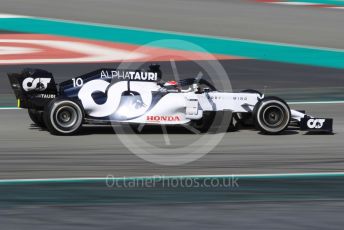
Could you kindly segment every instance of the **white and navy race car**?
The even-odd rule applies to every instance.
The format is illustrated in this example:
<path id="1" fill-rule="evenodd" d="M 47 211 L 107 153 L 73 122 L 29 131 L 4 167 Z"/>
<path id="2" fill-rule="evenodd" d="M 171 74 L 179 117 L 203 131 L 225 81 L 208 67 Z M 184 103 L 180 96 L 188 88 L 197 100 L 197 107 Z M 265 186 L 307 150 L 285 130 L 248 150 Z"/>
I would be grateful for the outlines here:
<path id="1" fill-rule="evenodd" d="M 52 134 L 61 135 L 71 135 L 77 133 L 84 124 L 94 124 L 153 125 L 180 125 L 189 126 L 202 132 L 216 129 L 225 130 L 229 127 L 244 125 L 251 125 L 266 134 L 279 134 L 292 125 L 306 131 L 327 132 L 332 132 L 333 119 L 323 118 L 315 118 L 300 111 L 292 110 L 285 101 L 277 97 L 268 97 L 255 90 L 246 90 L 239 93 L 234 93 L 218 91 L 209 81 L 197 78 L 193 78 L 176 81 L 163 82 L 161 78 L 162 74 L 158 65 L 151 65 L 147 71 L 110 69 L 101 69 L 61 83 L 57 85 L 51 73 L 38 69 L 26 69 L 19 73 L 8 74 L 11 85 L 15 93 L 20 108 L 26 108 L 32 121 L 39 126 L 44 127 Z"/>

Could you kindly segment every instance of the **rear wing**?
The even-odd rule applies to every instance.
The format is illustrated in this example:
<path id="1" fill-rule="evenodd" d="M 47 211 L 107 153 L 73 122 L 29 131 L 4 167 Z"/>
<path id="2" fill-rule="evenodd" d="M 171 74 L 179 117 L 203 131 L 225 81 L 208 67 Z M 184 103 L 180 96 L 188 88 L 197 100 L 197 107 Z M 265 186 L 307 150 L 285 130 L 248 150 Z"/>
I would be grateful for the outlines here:
<path id="1" fill-rule="evenodd" d="M 46 71 L 38 69 L 25 69 L 20 73 L 8 73 L 8 77 L 12 88 L 16 97 L 17 101 L 17 106 L 21 108 L 26 108 L 43 109 L 45 104 L 57 96 L 57 88 L 52 74 Z"/>

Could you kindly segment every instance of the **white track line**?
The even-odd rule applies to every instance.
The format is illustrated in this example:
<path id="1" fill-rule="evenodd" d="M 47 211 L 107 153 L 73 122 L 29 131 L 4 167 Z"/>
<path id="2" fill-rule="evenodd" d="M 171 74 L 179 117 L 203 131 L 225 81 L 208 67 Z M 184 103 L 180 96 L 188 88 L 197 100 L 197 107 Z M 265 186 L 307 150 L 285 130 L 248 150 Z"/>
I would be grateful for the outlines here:
<path id="1" fill-rule="evenodd" d="M 326 7 L 324 8 L 337 9 L 344 10 L 344 6 L 339 7 L 329 6 L 331 7 Z"/>
<path id="2" fill-rule="evenodd" d="M 0 107 L 0 110 L 19 110 L 22 108 L 14 107 Z"/>
<path id="3" fill-rule="evenodd" d="M 294 5 L 299 6 L 297 5 L 306 6 L 311 6 L 324 5 L 319 3 L 303 2 L 286 2 L 280 1 L 282 2 L 268 2 L 274 4 L 290 5 Z"/>
<path id="4" fill-rule="evenodd" d="M 1 13 L 0 16 L 0 18 L 26 18 L 29 16 L 17 15 L 13 14 L 9 14 Z"/>
<path id="5" fill-rule="evenodd" d="M 158 180 L 167 179 L 165 180 L 172 179 L 179 179 L 192 178 L 196 179 L 217 178 L 226 178 L 230 177 L 235 178 L 246 178 L 250 179 L 257 178 L 294 177 L 306 177 L 339 176 L 344 176 L 344 172 L 315 172 L 313 173 L 288 173 L 266 174 L 231 174 L 225 175 L 227 174 L 213 175 L 192 175 L 170 176 L 148 176 L 126 177 L 88 177 L 66 178 L 49 178 L 27 179 L 0 179 L 0 183 L 8 183 L 43 182 L 76 182 L 74 181 L 81 182 L 94 181 L 115 180 L 143 180 L 147 179 L 151 180 L 152 179 Z"/>
<path id="6" fill-rule="evenodd" d="M 344 10 L 344 7 L 342 6 L 337 6 L 333 5 L 333 6 L 320 3 L 304 2 L 288 2 L 284 1 L 276 2 L 270 2 L 268 1 L 264 3 L 266 3 L 282 5 L 300 6 L 312 6 L 321 8 L 336 9 Z"/>
<path id="7" fill-rule="evenodd" d="M 291 105 L 306 104 L 340 104 L 344 103 L 344 101 L 312 101 L 308 102 L 286 102 Z"/>

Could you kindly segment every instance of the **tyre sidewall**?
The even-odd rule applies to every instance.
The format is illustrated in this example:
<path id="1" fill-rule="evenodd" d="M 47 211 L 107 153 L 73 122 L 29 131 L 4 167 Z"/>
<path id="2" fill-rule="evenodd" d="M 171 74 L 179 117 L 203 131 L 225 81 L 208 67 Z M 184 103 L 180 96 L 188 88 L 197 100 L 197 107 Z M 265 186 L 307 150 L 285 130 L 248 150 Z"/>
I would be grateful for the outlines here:
<path id="1" fill-rule="evenodd" d="M 44 118 L 44 122 L 49 132 L 56 135 L 71 135 L 77 133 L 82 125 L 84 116 L 81 105 L 77 102 L 69 99 L 58 98 L 51 101 L 46 105 L 43 117 Z M 63 106 L 68 106 L 74 109 L 76 113 L 77 116 L 75 124 L 70 127 L 66 128 L 62 127 L 56 123 L 56 113 L 58 109 L 62 107 Z"/>
<path id="2" fill-rule="evenodd" d="M 290 122 L 291 116 L 290 108 L 289 107 L 285 101 L 277 97 L 266 97 L 257 103 L 253 111 L 253 117 L 255 126 L 261 131 L 266 134 L 278 134 L 285 130 L 288 126 Z M 264 120 L 263 115 L 263 111 L 270 106 L 277 106 L 282 109 L 284 117 L 282 124 L 275 128 L 272 128 L 267 125 Z"/>

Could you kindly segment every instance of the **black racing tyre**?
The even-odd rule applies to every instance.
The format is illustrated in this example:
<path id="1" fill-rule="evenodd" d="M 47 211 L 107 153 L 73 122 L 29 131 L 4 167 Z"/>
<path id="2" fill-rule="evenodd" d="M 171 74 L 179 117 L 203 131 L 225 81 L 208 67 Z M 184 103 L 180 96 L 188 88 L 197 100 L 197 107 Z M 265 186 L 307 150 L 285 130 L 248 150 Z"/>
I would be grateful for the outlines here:
<path id="1" fill-rule="evenodd" d="M 264 134 L 278 134 L 285 130 L 288 126 L 290 122 L 291 116 L 290 109 L 285 101 L 277 97 L 266 97 L 259 101 L 255 106 L 252 114 L 255 126 Z"/>
<path id="2" fill-rule="evenodd" d="M 39 111 L 35 109 L 28 109 L 28 113 L 31 120 L 39 127 L 45 127 L 44 121 L 43 118 L 43 112 L 41 111 Z"/>
<path id="3" fill-rule="evenodd" d="M 46 105 L 43 117 L 47 128 L 50 133 L 56 135 L 71 135 L 77 133 L 82 125 L 84 116 L 81 106 L 77 102 L 67 99 L 62 99 L 58 98 L 51 101 Z"/>

